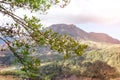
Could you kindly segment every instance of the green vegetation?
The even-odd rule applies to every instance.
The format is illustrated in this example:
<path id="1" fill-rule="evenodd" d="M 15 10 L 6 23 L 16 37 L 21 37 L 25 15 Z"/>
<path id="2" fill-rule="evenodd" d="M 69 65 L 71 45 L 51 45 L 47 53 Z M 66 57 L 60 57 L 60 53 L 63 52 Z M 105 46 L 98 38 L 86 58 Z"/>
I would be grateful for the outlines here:
<path id="1" fill-rule="evenodd" d="M 36 53 L 35 57 L 36 56 L 41 59 L 41 66 L 39 68 L 40 73 L 39 71 L 40 76 L 39 79 L 42 80 L 58 80 L 63 78 L 67 78 L 74 75 L 79 77 L 80 76 L 85 77 L 96 78 L 102 80 L 108 80 L 113 79 L 119 77 L 120 73 L 120 69 L 119 54 L 120 50 L 119 49 L 119 45 L 107 44 L 104 43 L 104 46 L 102 43 L 88 42 L 84 42 L 87 43 L 89 45 L 90 45 L 86 50 L 84 54 L 82 56 L 78 56 L 72 55 L 68 59 L 64 59 L 64 55 L 60 54 L 56 51 L 49 51 L 51 50 L 47 47 L 42 47 L 44 48 L 40 50 L 40 53 Z M 0 74 L 5 74 L 12 75 L 24 78 L 28 78 L 26 74 L 24 74 L 19 70 L 16 71 L 6 71 Z M 18 71 L 18 73 L 16 72 Z"/>
<path id="2" fill-rule="evenodd" d="M 13 54 L 16 62 L 16 63 L 21 66 L 18 68 L 21 70 L 5 71 L 0 73 L 2 75 L 11 75 L 18 76 L 22 78 L 26 78 L 30 80 L 59 80 L 60 77 L 68 77 L 72 75 L 80 76 L 84 76 L 94 78 L 98 78 L 102 80 L 105 80 L 116 77 L 119 75 L 118 71 L 120 66 L 119 61 L 120 63 L 120 57 L 119 52 L 120 54 L 119 48 L 116 44 L 112 47 L 111 45 L 105 45 L 97 43 L 94 44 L 85 42 L 89 45 L 89 49 L 88 46 L 83 43 L 83 44 L 80 43 L 69 36 L 59 34 L 50 30 L 45 30 L 40 22 L 40 20 L 33 16 L 29 17 L 25 15 L 24 14 L 24 18 L 22 18 L 14 14 L 14 11 L 18 8 L 28 9 L 32 12 L 36 12 L 39 11 L 40 13 L 44 12 L 54 5 L 60 4 L 60 0 L 7 0 L 1 0 L 0 3 L 0 13 L 2 13 L 12 18 L 14 21 L 12 24 L 6 23 L 6 25 L 2 27 L 0 27 L 0 39 L 4 41 Z M 52 50 L 51 53 L 47 54 L 46 52 L 40 52 L 44 47 L 48 47 L 49 49 L 48 51 Z M 63 2 L 62 7 L 65 7 L 69 2 L 69 0 L 62 0 Z M 6 59 L 4 58 L 6 57 L 2 58 L 2 61 Z M 83 54 L 85 50 L 86 48 L 86 50 L 85 54 Z M 3 48 L 2 51 L 4 51 Z"/>
<path id="3" fill-rule="evenodd" d="M 71 55 L 71 54 L 75 55 L 80 56 L 84 53 L 84 49 L 88 48 L 87 47 L 87 45 L 83 44 L 81 44 L 69 36 L 63 35 L 61 35 L 55 32 L 53 32 L 50 30 L 44 30 L 42 25 L 39 19 L 34 16 L 29 17 L 26 15 L 24 15 L 24 18 L 22 18 L 16 15 L 14 12 L 18 9 L 30 10 L 31 12 L 32 13 L 37 12 L 44 13 L 52 6 L 60 4 L 61 2 L 62 1 L 61 7 L 65 7 L 69 2 L 69 0 L 2 0 L 0 2 L 0 13 L 11 18 L 14 22 L 12 24 L 6 23 L 6 25 L 0 27 L 0 39 L 3 40 L 15 57 L 16 59 L 16 63 L 21 65 L 21 67 L 20 69 L 25 72 L 28 77 L 33 80 L 39 79 L 40 75 L 39 71 L 40 63 L 41 62 L 39 57 L 36 57 L 36 54 L 35 54 L 41 47 L 46 46 L 53 50 L 63 54 L 65 59 L 69 58 Z M 3 52 L 3 49 L 2 50 Z"/>

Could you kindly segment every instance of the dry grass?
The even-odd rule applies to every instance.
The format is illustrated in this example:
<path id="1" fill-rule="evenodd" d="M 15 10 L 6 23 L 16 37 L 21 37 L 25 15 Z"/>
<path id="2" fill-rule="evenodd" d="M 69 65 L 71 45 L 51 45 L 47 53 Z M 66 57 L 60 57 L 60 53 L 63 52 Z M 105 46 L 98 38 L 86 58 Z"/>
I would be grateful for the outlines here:
<path id="1" fill-rule="evenodd" d="M 0 80 L 22 80 L 22 79 L 11 76 L 4 76 L 0 75 Z"/>

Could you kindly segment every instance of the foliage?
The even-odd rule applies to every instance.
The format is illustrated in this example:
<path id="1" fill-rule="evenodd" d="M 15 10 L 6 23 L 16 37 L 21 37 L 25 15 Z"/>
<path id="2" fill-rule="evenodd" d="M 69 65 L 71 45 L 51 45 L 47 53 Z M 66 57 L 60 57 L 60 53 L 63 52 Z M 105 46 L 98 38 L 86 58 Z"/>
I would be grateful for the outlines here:
<path id="1" fill-rule="evenodd" d="M 95 46 L 89 46 L 88 50 L 83 55 L 79 57 L 80 56 L 74 56 L 74 55 L 69 58 L 70 59 L 64 60 L 63 55 L 58 53 L 54 51 L 48 51 L 50 50 L 46 48 L 43 52 L 40 52 L 41 54 L 38 53 L 37 57 L 40 57 L 41 61 L 40 72 L 41 80 L 43 79 L 44 80 L 58 80 L 64 78 L 68 78 L 74 75 L 78 77 L 89 77 L 94 79 L 97 78 L 99 80 L 110 80 L 110 79 L 119 77 L 119 74 L 120 72 L 118 72 L 120 69 L 119 55 L 118 53 L 120 52 L 119 47 L 119 45 L 107 45 L 99 46 L 99 44 L 95 45 L 98 47 L 94 48 L 93 47 Z M 107 46 L 105 47 L 103 49 L 103 46 Z M 92 45 L 94 45 L 93 43 Z M 90 51 L 89 49 L 90 47 Z"/>
<path id="2" fill-rule="evenodd" d="M 33 12 L 39 11 L 40 13 L 43 12 L 44 12 L 54 5 L 58 5 L 60 4 L 61 6 L 62 7 L 66 6 L 69 2 L 69 0 L 31 0 L 1 0 L 0 3 L 0 12 L 4 14 L 4 15 L 8 15 L 10 17 L 14 20 L 14 23 L 10 24 L 8 23 L 7 22 L 5 26 L 1 26 L 0 29 L 0 35 L 1 35 L 0 39 L 1 39 L 7 44 L 9 48 L 12 52 L 16 58 L 16 62 L 21 64 L 22 65 L 21 70 L 26 72 L 29 77 L 33 79 L 35 78 L 33 77 L 39 76 L 39 73 L 40 59 L 36 57 L 33 57 L 36 55 L 34 54 L 40 47 L 45 46 L 47 46 L 52 50 L 58 51 L 60 53 L 64 53 L 65 56 L 64 57 L 65 59 L 69 57 L 70 55 L 75 53 L 77 55 L 81 56 L 83 53 L 85 48 L 88 46 L 83 44 L 83 45 L 76 41 L 72 38 L 68 36 L 64 35 L 60 35 L 50 30 L 43 30 L 42 23 L 41 25 L 40 20 L 33 16 L 30 18 L 28 18 L 26 14 L 24 17 L 25 18 L 22 18 L 14 14 L 15 10 L 20 8 L 27 9 Z M 59 3 L 63 3 L 61 4 Z"/>
<path id="3" fill-rule="evenodd" d="M 94 78 L 98 78 L 102 80 L 110 80 L 110 78 L 118 77 L 118 73 L 115 68 L 110 66 L 106 63 L 101 61 L 96 61 L 92 63 L 91 62 L 87 62 L 83 64 L 85 68 L 86 67 L 88 69 L 84 70 L 82 74 L 84 75 L 82 76 L 86 76 Z"/>

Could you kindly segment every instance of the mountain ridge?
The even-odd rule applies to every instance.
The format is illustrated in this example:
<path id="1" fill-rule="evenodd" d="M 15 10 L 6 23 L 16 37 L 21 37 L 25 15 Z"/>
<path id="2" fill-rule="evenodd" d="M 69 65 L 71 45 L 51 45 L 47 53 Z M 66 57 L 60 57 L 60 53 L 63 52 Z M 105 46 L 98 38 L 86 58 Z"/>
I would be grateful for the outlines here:
<path id="1" fill-rule="evenodd" d="M 57 32 L 61 34 L 65 34 L 69 35 L 75 39 L 78 40 L 88 40 L 98 42 L 102 42 L 116 44 L 120 44 L 120 40 L 116 39 L 105 33 L 101 33 L 91 32 L 89 33 L 79 28 L 75 25 L 73 24 L 68 24 L 70 25 L 66 24 L 54 24 L 48 27 L 49 28 L 51 29 L 55 32 Z"/>

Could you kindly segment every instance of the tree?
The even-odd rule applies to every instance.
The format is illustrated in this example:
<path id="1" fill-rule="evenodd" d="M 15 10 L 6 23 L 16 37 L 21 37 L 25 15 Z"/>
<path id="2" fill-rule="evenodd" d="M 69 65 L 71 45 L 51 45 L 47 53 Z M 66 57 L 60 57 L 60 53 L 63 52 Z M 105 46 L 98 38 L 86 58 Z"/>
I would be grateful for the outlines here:
<path id="1" fill-rule="evenodd" d="M 21 70 L 25 71 L 29 78 L 34 79 L 34 77 L 39 76 L 38 73 L 39 73 L 38 71 L 40 64 L 40 59 L 34 56 L 33 52 L 37 51 L 36 50 L 36 47 L 48 46 L 51 50 L 55 50 L 59 52 L 59 53 L 63 53 L 64 57 L 67 58 L 72 54 L 81 55 L 83 54 L 85 48 L 87 48 L 87 45 L 81 44 L 70 37 L 65 35 L 61 35 L 55 32 L 52 32 L 52 30 L 43 30 L 42 23 L 41 25 L 40 20 L 33 16 L 30 18 L 28 18 L 25 14 L 24 18 L 22 18 L 14 14 L 15 10 L 21 8 L 30 10 L 32 12 L 38 12 L 42 13 L 46 12 L 46 10 L 50 9 L 51 6 L 57 5 L 61 3 L 60 7 L 65 7 L 69 2 L 69 0 L 1 0 L 0 3 L 0 11 L 1 13 L 10 17 L 15 21 L 11 24 L 6 23 L 6 25 L 0 27 L 0 39 L 4 41 L 8 46 L 8 47 L 12 52 L 16 58 L 17 63 L 19 63 L 22 65 L 22 69 Z"/>

